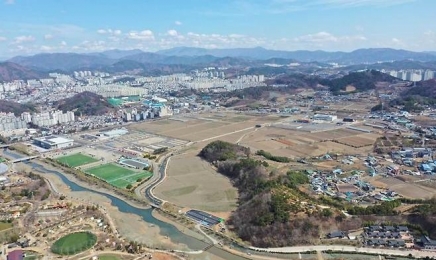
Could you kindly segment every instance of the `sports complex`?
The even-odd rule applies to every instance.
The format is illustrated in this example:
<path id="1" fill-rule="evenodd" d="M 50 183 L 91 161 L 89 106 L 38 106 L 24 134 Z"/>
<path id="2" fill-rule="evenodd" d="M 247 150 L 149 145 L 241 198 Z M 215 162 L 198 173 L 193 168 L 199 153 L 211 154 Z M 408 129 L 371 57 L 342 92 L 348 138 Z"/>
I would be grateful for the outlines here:
<path id="1" fill-rule="evenodd" d="M 118 188 L 126 188 L 129 184 L 132 185 L 140 181 L 142 181 L 151 177 L 152 173 L 142 169 L 149 167 L 149 164 L 139 159 L 122 159 L 117 163 L 115 162 L 105 163 L 101 160 L 95 159 L 93 155 L 88 155 L 81 153 L 74 153 L 74 154 L 63 156 L 56 158 L 57 161 L 71 168 L 79 167 L 80 165 L 81 170 L 87 174 L 94 176 Z"/>

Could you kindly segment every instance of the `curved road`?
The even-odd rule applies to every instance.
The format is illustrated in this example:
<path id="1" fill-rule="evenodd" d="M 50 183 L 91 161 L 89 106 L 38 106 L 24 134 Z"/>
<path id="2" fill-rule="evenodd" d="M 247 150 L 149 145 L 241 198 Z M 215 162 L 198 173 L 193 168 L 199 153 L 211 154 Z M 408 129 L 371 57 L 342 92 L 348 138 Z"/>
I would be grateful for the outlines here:
<path id="1" fill-rule="evenodd" d="M 164 159 L 160 165 L 157 163 L 153 163 L 153 176 L 150 180 L 139 186 L 135 189 L 135 194 L 139 197 L 143 197 L 143 193 L 147 199 L 152 203 L 152 206 L 160 207 L 165 201 L 157 197 L 153 194 L 153 189 L 158 185 L 165 179 L 166 175 L 166 169 L 171 156 L 172 155 L 167 155 Z"/>

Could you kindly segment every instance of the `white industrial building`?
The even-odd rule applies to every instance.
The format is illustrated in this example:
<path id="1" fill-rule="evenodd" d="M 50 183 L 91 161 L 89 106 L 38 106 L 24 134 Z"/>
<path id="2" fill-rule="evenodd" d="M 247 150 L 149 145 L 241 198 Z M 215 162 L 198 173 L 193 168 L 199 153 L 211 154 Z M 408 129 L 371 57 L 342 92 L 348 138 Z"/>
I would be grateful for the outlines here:
<path id="1" fill-rule="evenodd" d="M 128 130 L 124 128 L 120 128 L 122 129 L 116 129 L 104 132 L 103 131 L 103 136 L 110 138 L 114 138 L 124 135 L 128 133 Z"/>
<path id="2" fill-rule="evenodd" d="M 316 114 L 313 116 L 313 120 L 330 121 L 330 122 L 333 121 L 337 120 L 337 116 L 335 115 L 318 114 Z"/>
<path id="3" fill-rule="evenodd" d="M 36 138 L 35 137 L 34 142 L 36 145 L 46 149 L 60 149 L 70 147 L 74 145 L 74 140 L 58 136 L 47 136 L 45 137 Z"/>

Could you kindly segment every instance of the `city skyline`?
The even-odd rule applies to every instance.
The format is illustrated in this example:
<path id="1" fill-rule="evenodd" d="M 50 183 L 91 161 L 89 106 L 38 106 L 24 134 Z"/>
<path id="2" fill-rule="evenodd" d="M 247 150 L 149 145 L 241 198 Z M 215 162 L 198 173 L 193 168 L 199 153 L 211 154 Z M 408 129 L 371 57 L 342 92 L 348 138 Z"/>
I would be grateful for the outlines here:
<path id="1" fill-rule="evenodd" d="M 154 1 L 113 1 L 107 5 L 79 0 L 73 2 L 64 0 L 54 1 L 3 0 L 0 4 L 0 57 L 8 57 L 46 52 L 95 52 L 113 49 L 140 49 L 144 51 L 155 51 L 179 46 L 210 48 L 219 48 L 262 47 L 270 49 L 291 50 L 301 50 L 350 51 L 361 48 L 374 48 L 385 47 L 418 51 L 436 51 L 436 25 L 430 23 L 436 2 L 423 0 L 263 0 L 212 1 L 190 0 L 183 1 L 169 0 L 164 2 Z"/>

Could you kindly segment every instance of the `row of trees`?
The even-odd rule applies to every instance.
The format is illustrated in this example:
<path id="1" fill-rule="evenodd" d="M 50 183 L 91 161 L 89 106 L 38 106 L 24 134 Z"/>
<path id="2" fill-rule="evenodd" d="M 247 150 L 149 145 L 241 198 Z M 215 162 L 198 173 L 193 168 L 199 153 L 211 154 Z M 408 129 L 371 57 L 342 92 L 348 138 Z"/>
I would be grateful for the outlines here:
<path id="1" fill-rule="evenodd" d="M 275 156 L 270 153 L 263 150 L 258 150 L 256 153 L 256 155 L 258 155 L 262 156 L 267 159 L 273 161 L 277 162 L 286 163 L 290 162 L 290 159 L 288 157 L 280 156 Z"/>

